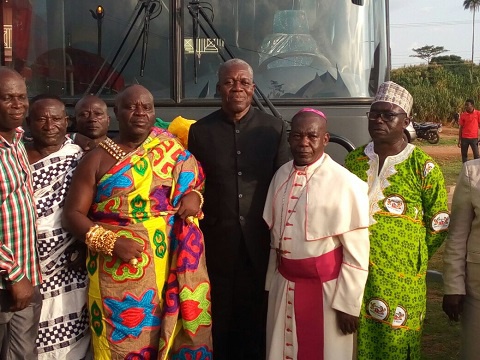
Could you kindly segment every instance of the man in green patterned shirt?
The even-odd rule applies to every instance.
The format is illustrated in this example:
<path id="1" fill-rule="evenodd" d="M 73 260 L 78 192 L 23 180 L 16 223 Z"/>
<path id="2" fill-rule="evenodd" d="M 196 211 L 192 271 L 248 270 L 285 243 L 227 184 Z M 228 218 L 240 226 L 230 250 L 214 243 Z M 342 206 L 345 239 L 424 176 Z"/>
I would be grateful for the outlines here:
<path id="1" fill-rule="evenodd" d="M 370 258 L 369 275 L 366 284 L 358 334 L 358 360 L 420 360 L 420 342 L 426 307 L 426 280 L 427 262 L 445 239 L 449 222 L 446 192 L 443 175 L 439 167 L 426 153 L 403 139 L 403 131 L 409 123 L 413 99 L 406 89 L 392 82 L 386 82 L 381 85 L 368 113 L 368 127 L 372 142 L 353 151 L 346 157 L 345 164 L 349 170 L 368 183 L 370 204 Z"/>

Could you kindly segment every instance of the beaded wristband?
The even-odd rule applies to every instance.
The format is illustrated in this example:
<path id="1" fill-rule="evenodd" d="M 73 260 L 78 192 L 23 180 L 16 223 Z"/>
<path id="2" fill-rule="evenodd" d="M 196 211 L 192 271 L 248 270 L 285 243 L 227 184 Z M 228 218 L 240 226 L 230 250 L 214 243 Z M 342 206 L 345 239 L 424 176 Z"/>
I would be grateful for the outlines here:
<path id="1" fill-rule="evenodd" d="M 113 249 L 118 236 L 117 234 L 98 225 L 93 225 L 89 230 L 86 235 L 85 242 L 89 249 L 95 252 L 100 252 L 104 254 L 112 256 L 113 254 Z"/>
<path id="2" fill-rule="evenodd" d="M 195 189 L 192 189 L 191 191 L 196 193 L 200 198 L 200 202 L 199 209 L 196 215 L 194 216 L 200 220 L 201 220 L 205 217 L 204 216 L 202 209 L 204 203 L 204 199 L 203 194 L 199 191 Z"/>
<path id="3" fill-rule="evenodd" d="M 191 192 L 193 192 L 197 194 L 199 196 L 200 200 L 199 210 L 201 210 L 203 206 L 204 202 L 204 198 L 202 193 L 199 191 L 195 189 L 192 189 Z"/>

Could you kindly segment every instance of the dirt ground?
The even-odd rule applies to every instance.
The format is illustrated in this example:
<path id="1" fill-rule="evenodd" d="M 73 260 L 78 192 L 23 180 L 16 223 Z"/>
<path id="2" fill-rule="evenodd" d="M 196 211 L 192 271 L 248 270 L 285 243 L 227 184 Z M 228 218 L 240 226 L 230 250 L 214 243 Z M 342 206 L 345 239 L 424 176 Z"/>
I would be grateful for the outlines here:
<path id="1" fill-rule="evenodd" d="M 445 160 L 449 160 L 460 159 L 461 156 L 460 149 L 457 145 L 458 133 L 458 128 L 447 125 L 442 127 L 442 131 L 440 134 L 440 143 L 435 145 L 430 145 L 424 140 L 416 140 L 413 144 L 419 145 L 421 144 L 422 149 L 438 161 Z M 471 150 L 469 155 L 471 156 Z"/>

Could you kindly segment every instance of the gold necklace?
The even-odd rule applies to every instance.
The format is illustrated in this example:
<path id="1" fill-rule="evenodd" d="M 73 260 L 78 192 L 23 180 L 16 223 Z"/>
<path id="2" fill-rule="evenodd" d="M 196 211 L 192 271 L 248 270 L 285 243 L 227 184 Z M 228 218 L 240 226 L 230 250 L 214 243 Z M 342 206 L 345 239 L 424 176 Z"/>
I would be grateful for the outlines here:
<path id="1" fill-rule="evenodd" d="M 118 161 L 126 157 L 127 153 L 122 149 L 121 149 L 119 145 L 109 138 L 107 137 L 106 139 L 99 144 L 99 146 L 103 148 L 114 158 Z"/>

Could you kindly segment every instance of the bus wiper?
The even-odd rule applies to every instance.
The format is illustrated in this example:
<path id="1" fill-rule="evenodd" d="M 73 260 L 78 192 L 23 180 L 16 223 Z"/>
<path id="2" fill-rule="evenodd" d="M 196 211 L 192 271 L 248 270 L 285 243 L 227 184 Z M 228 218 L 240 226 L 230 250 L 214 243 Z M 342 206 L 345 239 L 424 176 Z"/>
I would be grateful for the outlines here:
<path id="1" fill-rule="evenodd" d="M 199 0 L 192 0 L 187 7 L 192 18 L 193 28 L 193 44 L 195 60 L 194 61 L 195 84 L 197 81 L 197 70 L 198 72 L 197 59 L 198 55 L 196 46 L 198 35 L 198 26 L 208 38 L 212 39 L 209 32 L 201 21 L 199 15 L 205 21 L 209 28 L 214 34 L 216 38 L 222 40 L 223 46 L 230 59 L 236 58 L 223 38 L 216 29 L 211 19 L 207 15 L 202 4 L 207 4 L 211 6 L 209 3 L 200 2 Z M 267 105 L 272 114 L 279 119 L 284 119 L 267 96 L 256 86 L 255 91 L 253 95 L 253 99 L 256 105 L 261 111 L 266 112 L 266 109 L 260 101 L 256 93 L 260 95 Z M 224 62 L 228 59 L 220 52 L 218 53 Z M 213 12 L 213 10 L 210 6 L 209 10 Z"/>
<path id="2" fill-rule="evenodd" d="M 135 43 L 121 69 L 117 74 L 111 85 L 112 88 L 129 62 L 139 43 L 139 42 L 143 37 L 143 42 L 141 62 L 140 75 L 143 77 L 146 59 L 150 21 L 157 17 L 161 13 L 162 9 L 159 0 L 139 0 L 139 1 L 129 21 L 129 25 L 125 32 L 123 37 L 110 63 L 106 62 L 110 56 L 110 54 L 105 58 L 104 62 L 101 66 L 85 91 L 84 95 L 91 93 L 92 89 L 100 75 L 106 68 L 106 70 L 101 77 L 101 85 L 95 95 L 100 95 L 103 90 L 107 85 L 112 77 L 115 73 L 119 65 L 127 54 L 125 53 L 119 58 L 119 56 L 125 44 L 143 11 L 144 13 L 140 25 L 141 30 Z M 155 10 L 159 3 L 159 9 Z M 118 57 L 119 60 L 117 64 Z"/>
<path id="3" fill-rule="evenodd" d="M 144 71 L 145 67 L 147 50 L 148 42 L 149 30 L 150 20 L 156 6 L 156 2 L 152 3 L 149 10 L 145 12 L 145 18 L 143 31 L 143 35 L 142 54 L 141 61 L 140 76 L 143 77 L 144 75 Z"/>

